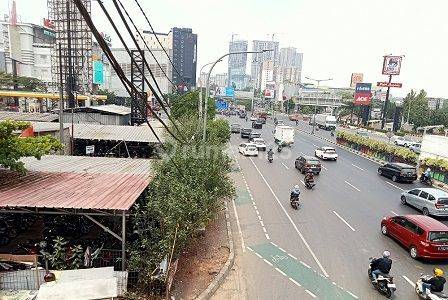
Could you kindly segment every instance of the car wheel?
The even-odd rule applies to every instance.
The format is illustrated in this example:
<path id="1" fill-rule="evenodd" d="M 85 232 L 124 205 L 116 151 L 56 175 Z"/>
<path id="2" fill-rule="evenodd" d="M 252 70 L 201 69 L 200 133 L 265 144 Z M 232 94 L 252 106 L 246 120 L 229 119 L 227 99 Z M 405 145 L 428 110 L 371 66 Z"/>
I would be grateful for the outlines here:
<path id="1" fill-rule="evenodd" d="M 306 171 L 302 168 L 304 167 L 301 168 L 301 173 L 304 174 L 305 172 Z"/>
<path id="2" fill-rule="evenodd" d="M 388 235 L 388 231 L 386 225 L 382 225 L 381 229 L 381 233 L 384 235 Z"/>
<path id="3" fill-rule="evenodd" d="M 415 246 L 411 246 L 409 250 L 409 251 L 411 258 L 416 259 L 418 258 L 418 252 Z"/>
<path id="4" fill-rule="evenodd" d="M 406 202 L 406 197 L 405 196 L 401 196 L 401 203 L 402 205 L 406 205 L 407 201 Z"/>
<path id="5" fill-rule="evenodd" d="M 382 175 L 382 170 L 380 169 L 378 169 L 378 174 L 381 175 Z"/>
<path id="6" fill-rule="evenodd" d="M 425 206 L 422 210 L 422 214 L 425 216 L 428 216 L 429 215 L 429 211 Z"/>
<path id="7" fill-rule="evenodd" d="M 398 179 L 396 175 L 393 175 L 392 177 L 392 181 L 395 182 L 397 182 L 397 178 Z"/>

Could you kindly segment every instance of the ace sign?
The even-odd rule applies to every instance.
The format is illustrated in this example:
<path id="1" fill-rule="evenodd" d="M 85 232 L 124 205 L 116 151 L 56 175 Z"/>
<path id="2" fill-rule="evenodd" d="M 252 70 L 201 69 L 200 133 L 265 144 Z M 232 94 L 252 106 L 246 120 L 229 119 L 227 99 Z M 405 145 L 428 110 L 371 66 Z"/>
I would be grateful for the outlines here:
<path id="1" fill-rule="evenodd" d="M 354 99 L 354 105 L 370 105 L 371 99 L 371 83 L 357 83 L 356 85 Z"/>

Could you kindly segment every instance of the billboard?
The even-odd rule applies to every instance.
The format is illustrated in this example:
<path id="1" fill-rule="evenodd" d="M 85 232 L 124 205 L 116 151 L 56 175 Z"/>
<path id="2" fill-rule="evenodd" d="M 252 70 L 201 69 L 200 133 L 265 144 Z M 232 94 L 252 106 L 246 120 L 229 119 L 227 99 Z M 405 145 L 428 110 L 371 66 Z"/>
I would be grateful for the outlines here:
<path id="1" fill-rule="evenodd" d="M 98 61 L 98 60 L 93 62 L 93 83 L 96 84 L 103 84 L 104 82 L 104 65 L 102 61 Z"/>
<path id="2" fill-rule="evenodd" d="M 354 86 L 355 88 L 357 83 L 362 83 L 363 81 L 363 73 L 352 73 L 351 76 L 351 80 L 350 87 L 354 88 Z"/>
<path id="3" fill-rule="evenodd" d="M 233 97 L 235 96 L 235 92 L 233 87 L 226 87 L 225 90 L 225 96 L 229 97 Z"/>
<path id="4" fill-rule="evenodd" d="M 357 83 L 356 85 L 354 99 L 354 105 L 370 105 L 371 99 L 371 83 Z"/>
<path id="5" fill-rule="evenodd" d="M 400 73 L 401 66 L 402 56 L 384 56 L 383 67 L 382 74 L 385 75 L 399 75 Z"/>
<path id="6" fill-rule="evenodd" d="M 264 92 L 264 98 L 267 99 L 271 99 L 275 98 L 275 83 L 267 83 Z"/>

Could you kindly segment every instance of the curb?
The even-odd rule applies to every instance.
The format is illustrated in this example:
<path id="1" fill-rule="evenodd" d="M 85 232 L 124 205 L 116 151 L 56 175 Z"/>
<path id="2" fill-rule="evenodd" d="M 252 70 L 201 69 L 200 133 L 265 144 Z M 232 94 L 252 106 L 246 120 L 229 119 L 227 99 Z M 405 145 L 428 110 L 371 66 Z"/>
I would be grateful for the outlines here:
<path id="1" fill-rule="evenodd" d="M 227 201 L 224 200 L 227 231 L 228 238 L 229 252 L 230 250 L 229 256 L 226 262 L 218 274 L 215 278 L 203 292 L 195 298 L 201 300 L 205 299 L 209 299 L 216 291 L 225 279 L 233 266 L 235 258 L 234 245 L 232 232 L 228 207 Z"/>

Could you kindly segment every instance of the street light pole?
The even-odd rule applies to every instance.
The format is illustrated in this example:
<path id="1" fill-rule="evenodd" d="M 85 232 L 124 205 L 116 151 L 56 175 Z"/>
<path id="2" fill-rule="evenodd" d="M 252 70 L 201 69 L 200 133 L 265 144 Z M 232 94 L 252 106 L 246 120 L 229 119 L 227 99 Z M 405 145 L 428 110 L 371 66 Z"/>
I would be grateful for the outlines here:
<path id="1" fill-rule="evenodd" d="M 204 103 L 204 108 L 203 129 L 203 142 L 205 142 L 206 138 L 206 134 L 207 114 L 207 108 L 208 104 L 209 92 L 210 76 L 213 69 L 217 63 L 221 61 L 224 57 L 237 54 L 259 53 L 267 52 L 270 51 L 274 51 L 272 50 L 263 50 L 261 51 L 245 51 L 231 52 L 223 55 L 214 62 L 209 71 L 207 75 L 206 87 L 206 91 Z"/>
<path id="2" fill-rule="evenodd" d="M 213 61 L 202 66 L 200 70 L 199 85 L 199 101 L 198 105 L 199 117 L 199 124 L 203 114 L 202 111 L 203 104 L 202 103 L 202 81 L 201 77 L 203 68 L 214 63 Z"/>
<path id="3" fill-rule="evenodd" d="M 315 130 L 315 121 L 317 110 L 317 105 L 318 99 L 316 94 L 316 102 L 314 106 L 314 113 L 312 125 L 312 130 L 311 134 L 314 134 Z M 317 83 L 317 88 L 318 90 L 320 86 L 320 82 L 325 81 L 329 81 L 333 80 L 332 78 L 324 79 L 315 79 L 308 77 L 304 77 L 309 80 L 316 81 Z"/>

